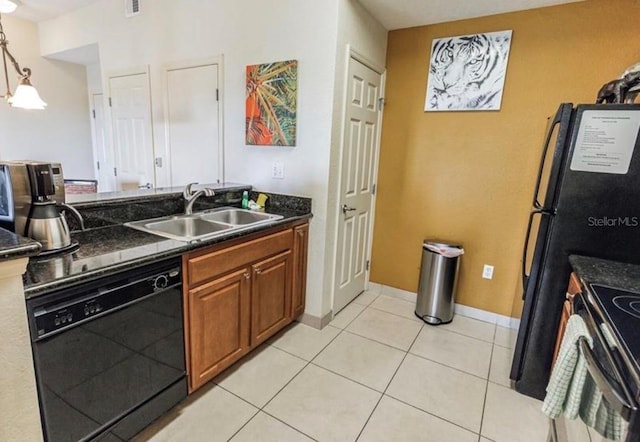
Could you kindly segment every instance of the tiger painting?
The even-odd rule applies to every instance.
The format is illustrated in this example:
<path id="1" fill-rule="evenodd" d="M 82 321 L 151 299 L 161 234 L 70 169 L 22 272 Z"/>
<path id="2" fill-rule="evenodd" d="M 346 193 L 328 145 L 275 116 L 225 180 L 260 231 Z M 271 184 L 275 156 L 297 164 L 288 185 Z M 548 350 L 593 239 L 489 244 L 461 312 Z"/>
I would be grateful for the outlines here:
<path id="1" fill-rule="evenodd" d="M 452 110 L 496 110 L 500 108 L 511 39 L 512 31 L 504 31 L 489 33 L 454 37 L 434 40 L 432 47 L 425 111 Z"/>

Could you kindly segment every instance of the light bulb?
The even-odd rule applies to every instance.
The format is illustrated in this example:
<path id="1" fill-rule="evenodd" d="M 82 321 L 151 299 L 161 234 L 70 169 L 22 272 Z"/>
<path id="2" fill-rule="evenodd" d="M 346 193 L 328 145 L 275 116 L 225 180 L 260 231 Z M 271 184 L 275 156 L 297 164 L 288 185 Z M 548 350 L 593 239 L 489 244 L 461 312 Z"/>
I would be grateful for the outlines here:
<path id="1" fill-rule="evenodd" d="M 29 83 L 28 79 L 22 79 L 16 90 L 14 95 L 7 99 L 9 104 L 13 107 L 27 109 L 32 109 L 43 110 L 47 105 L 40 97 L 36 89 Z"/>
<path id="2" fill-rule="evenodd" d="M 0 13 L 11 13 L 15 11 L 18 5 L 14 2 L 9 0 L 0 0 Z"/>

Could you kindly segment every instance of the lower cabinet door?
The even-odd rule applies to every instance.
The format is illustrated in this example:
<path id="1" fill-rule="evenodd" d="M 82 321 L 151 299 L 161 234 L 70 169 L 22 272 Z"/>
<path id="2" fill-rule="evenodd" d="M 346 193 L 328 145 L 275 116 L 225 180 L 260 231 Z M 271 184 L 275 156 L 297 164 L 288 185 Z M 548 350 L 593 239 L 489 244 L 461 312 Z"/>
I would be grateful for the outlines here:
<path id="1" fill-rule="evenodd" d="M 291 289 L 292 255 L 291 250 L 287 251 L 252 265 L 251 307 L 252 311 L 251 330 L 251 345 L 255 346 L 267 339 L 291 321 Z"/>
<path id="2" fill-rule="evenodd" d="M 188 292 L 188 316 L 190 324 L 186 327 L 189 332 L 188 340 L 189 358 L 189 388 L 191 392 L 210 380 L 245 354 L 250 348 L 249 334 L 250 320 L 250 287 L 251 269 L 246 267 L 225 275 Z"/>

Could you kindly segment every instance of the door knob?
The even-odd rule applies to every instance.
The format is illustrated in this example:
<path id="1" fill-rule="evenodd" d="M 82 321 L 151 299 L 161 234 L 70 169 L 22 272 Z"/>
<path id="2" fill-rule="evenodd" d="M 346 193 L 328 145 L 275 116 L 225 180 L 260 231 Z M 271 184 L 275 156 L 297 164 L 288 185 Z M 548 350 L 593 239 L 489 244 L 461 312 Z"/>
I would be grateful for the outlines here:
<path id="1" fill-rule="evenodd" d="M 347 206 L 345 203 L 342 207 L 342 211 L 344 215 L 345 214 L 349 211 L 355 211 L 356 209 L 357 208 Z"/>

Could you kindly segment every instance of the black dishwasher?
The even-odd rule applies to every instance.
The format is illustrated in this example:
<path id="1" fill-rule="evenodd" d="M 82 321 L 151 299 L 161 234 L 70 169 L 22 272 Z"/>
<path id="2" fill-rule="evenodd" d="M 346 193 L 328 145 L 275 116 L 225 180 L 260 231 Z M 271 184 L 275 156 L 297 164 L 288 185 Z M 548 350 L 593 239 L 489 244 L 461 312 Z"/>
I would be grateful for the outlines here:
<path id="1" fill-rule="evenodd" d="M 125 271 L 71 288 L 59 290 L 27 300 L 27 306 L 43 428 L 46 440 L 51 442 L 92 440 L 111 441 L 127 440 L 187 396 L 184 347 L 180 260 L 174 259 Z"/>

